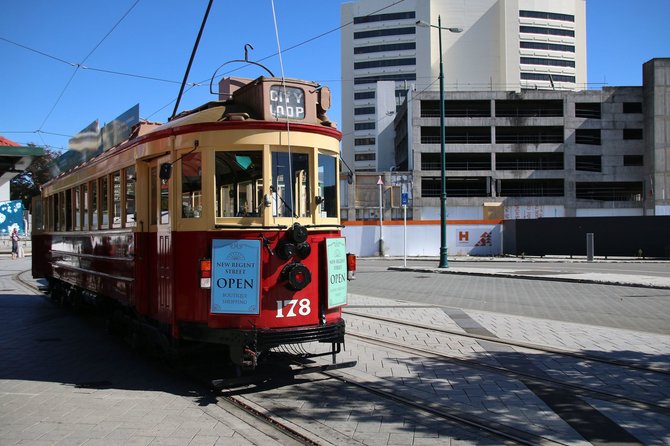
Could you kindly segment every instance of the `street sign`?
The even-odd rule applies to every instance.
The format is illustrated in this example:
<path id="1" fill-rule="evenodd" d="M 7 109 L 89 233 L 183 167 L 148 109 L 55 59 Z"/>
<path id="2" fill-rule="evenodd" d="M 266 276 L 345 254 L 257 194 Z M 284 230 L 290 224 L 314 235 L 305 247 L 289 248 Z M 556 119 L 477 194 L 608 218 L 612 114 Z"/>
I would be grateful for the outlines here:
<path id="1" fill-rule="evenodd" d="M 408 205 L 408 193 L 402 193 L 401 196 L 401 205 L 406 206 Z"/>

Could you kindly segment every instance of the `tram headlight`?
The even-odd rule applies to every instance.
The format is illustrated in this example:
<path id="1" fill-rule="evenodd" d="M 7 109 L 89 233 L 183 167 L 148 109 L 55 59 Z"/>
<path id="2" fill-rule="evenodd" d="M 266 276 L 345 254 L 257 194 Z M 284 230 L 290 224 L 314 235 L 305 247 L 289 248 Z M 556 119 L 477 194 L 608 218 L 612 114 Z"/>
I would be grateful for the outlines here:
<path id="1" fill-rule="evenodd" d="M 304 265 L 298 262 L 294 262 L 287 265 L 282 269 L 281 276 L 288 282 L 287 285 L 291 290 L 298 291 L 304 289 L 311 281 L 311 274 L 308 268 Z"/>
<path id="2" fill-rule="evenodd" d="M 301 243 L 296 246 L 296 252 L 298 256 L 302 259 L 304 259 L 310 255 L 311 251 L 311 247 L 309 243 L 305 242 Z"/>
<path id="3" fill-rule="evenodd" d="M 295 244 L 299 244 L 305 242 L 307 239 L 307 229 L 303 226 L 298 223 L 294 223 L 292 227 L 288 230 L 289 236 Z"/>
<path id="4" fill-rule="evenodd" d="M 287 260 L 293 257 L 296 251 L 296 246 L 292 243 L 283 240 L 277 245 L 276 252 L 279 257 L 284 260 Z"/>

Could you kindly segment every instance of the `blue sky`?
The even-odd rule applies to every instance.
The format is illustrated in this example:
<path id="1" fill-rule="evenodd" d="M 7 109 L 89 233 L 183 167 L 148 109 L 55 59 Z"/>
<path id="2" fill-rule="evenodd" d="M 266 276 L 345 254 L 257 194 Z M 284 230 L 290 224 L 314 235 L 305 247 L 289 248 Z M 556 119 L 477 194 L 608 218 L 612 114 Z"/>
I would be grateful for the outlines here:
<path id="1" fill-rule="evenodd" d="M 0 88 L 0 134 L 21 144 L 32 143 L 66 149 L 68 138 L 96 119 L 103 125 L 139 102 L 141 117 L 163 123 L 171 114 L 196 36 L 207 5 L 207 0 L 117 0 L 108 2 L 33 0 L 3 2 L 0 20 L 0 53 L 3 67 Z M 670 0 L 587 0 L 588 80 L 592 88 L 625 85 L 642 85 L 642 63 L 654 57 L 670 57 Z M 247 0 L 243 3 L 215 0 L 189 78 L 189 83 L 198 83 L 184 94 L 179 111 L 195 107 L 214 98 L 209 92 L 209 80 L 220 65 L 231 60 L 244 58 L 244 44 L 254 45 L 248 59 L 263 63 L 277 75 L 281 75 L 271 0 Z M 333 106 L 328 114 L 333 121 L 341 122 L 340 97 L 341 85 L 339 0 L 274 0 L 285 76 L 316 81 L 330 87 L 333 93 Z M 253 78 L 263 74 L 262 70 L 231 62 L 220 73 Z"/>

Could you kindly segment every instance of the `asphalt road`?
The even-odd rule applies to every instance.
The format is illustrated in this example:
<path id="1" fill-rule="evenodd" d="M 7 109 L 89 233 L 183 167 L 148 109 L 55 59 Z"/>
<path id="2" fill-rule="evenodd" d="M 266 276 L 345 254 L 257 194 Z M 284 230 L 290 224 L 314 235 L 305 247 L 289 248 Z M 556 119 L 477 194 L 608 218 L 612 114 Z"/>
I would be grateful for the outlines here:
<path id="1" fill-rule="evenodd" d="M 662 334 L 670 334 L 670 290 L 641 288 L 611 285 L 461 275 L 455 274 L 441 274 L 407 271 L 388 271 L 390 265 L 402 265 L 403 259 L 358 259 L 356 279 L 349 283 L 349 293 L 410 301 L 419 303 L 548 319 L 560 321 L 627 329 Z M 588 268 L 595 272 L 618 272 L 629 274 L 637 274 L 670 276 L 668 263 L 559 263 L 537 262 L 520 264 L 496 262 L 496 269 L 506 264 L 511 268 L 537 269 L 547 268 L 553 271 L 566 271 L 570 268 Z M 492 267 L 490 262 L 470 262 L 468 267 Z"/>

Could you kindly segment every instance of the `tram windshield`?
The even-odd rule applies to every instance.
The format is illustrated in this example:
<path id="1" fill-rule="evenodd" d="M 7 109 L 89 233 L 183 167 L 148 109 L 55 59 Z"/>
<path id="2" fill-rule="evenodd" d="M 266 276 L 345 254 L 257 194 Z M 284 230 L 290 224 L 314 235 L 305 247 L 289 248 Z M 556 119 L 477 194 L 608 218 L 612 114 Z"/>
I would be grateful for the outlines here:
<path id="1" fill-rule="evenodd" d="M 272 152 L 272 175 L 273 217 L 310 217 L 310 179 L 309 158 L 308 154 L 296 153 Z"/>
<path id="2" fill-rule="evenodd" d="M 321 153 L 318 156 L 318 185 L 317 196 L 320 197 L 320 213 L 322 218 L 334 218 L 338 216 L 337 201 L 337 183 L 338 179 L 337 170 L 337 160 L 335 156 L 327 154 Z"/>
<path id="3" fill-rule="evenodd" d="M 217 150 L 214 155 L 215 167 L 215 218 L 286 218 L 290 219 L 303 218 L 311 219 L 338 218 L 338 170 L 337 155 L 332 152 L 321 149 L 317 150 L 302 147 L 291 151 L 276 146 L 268 153 L 261 150 Z M 193 173 L 182 179 L 182 202 L 184 209 L 191 209 L 192 205 L 199 203 L 202 186 L 200 175 L 195 173 L 199 170 L 201 157 L 193 157 L 191 166 Z M 187 212 L 182 214 L 182 218 L 197 218 L 197 211 L 192 214 Z"/>
<path id="4" fill-rule="evenodd" d="M 262 151 L 251 151 L 223 152 L 216 152 L 215 161 L 216 189 L 217 193 L 216 202 L 216 217 L 257 217 L 261 215 L 263 199 L 263 160 Z"/>

